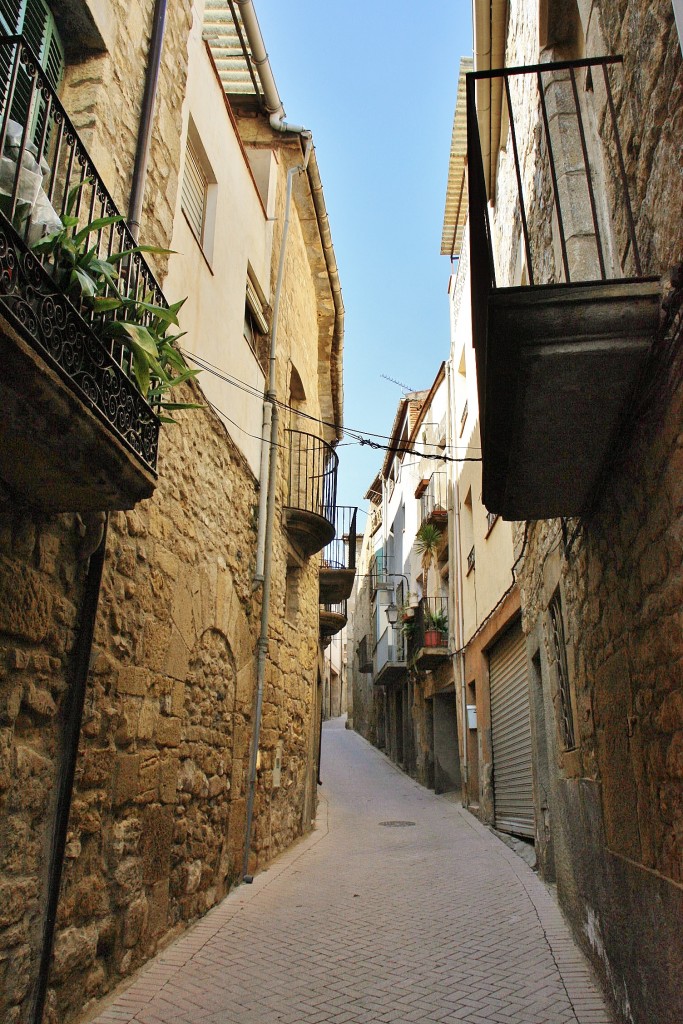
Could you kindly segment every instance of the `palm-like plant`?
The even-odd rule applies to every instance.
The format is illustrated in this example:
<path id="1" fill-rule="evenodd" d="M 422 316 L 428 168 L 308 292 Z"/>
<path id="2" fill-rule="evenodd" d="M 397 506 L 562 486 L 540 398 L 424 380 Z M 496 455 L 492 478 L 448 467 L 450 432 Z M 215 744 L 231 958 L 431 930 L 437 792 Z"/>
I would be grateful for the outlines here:
<path id="1" fill-rule="evenodd" d="M 436 562 L 439 544 L 442 536 L 442 530 L 433 524 L 425 522 L 421 526 L 416 537 L 416 552 L 421 555 L 421 561 L 424 574 L 424 591 L 425 597 L 428 597 L 428 587 L 429 571 L 432 565 Z"/>

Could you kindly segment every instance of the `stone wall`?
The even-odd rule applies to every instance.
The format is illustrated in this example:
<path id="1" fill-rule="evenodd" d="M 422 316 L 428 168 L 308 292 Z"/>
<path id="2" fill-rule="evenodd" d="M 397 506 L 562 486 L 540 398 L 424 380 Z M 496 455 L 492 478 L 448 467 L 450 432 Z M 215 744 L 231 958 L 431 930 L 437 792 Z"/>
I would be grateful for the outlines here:
<path id="1" fill-rule="evenodd" d="M 209 408 L 177 413 L 178 424 L 162 429 L 157 492 L 133 511 L 111 515 L 68 832 L 46 1017 L 48 1024 L 69 1021 L 224 896 L 241 871 L 261 600 L 253 584 L 259 487 L 242 456 Z M 96 546 L 102 520 L 69 516 L 45 517 L 2 497 L 0 521 L 0 1019 L 15 1024 L 27 1021 L 41 943 L 56 786 L 62 763 L 63 710 L 72 678 L 88 558 Z M 288 471 L 286 421 L 280 424 L 270 629 L 250 870 L 260 867 L 309 827 L 315 810 L 319 714 L 318 559 L 303 559 L 289 545 L 283 517 Z M 116 200 L 126 210 L 151 3 L 140 8 L 117 5 L 114 50 L 69 68 L 63 96 Z M 304 381 L 310 415 L 320 416 L 321 394 L 332 386 L 321 362 L 321 337 L 329 335 L 328 311 L 318 317 L 331 292 L 319 273 L 323 255 L 311 253 L 310 200 L 304 192 L 293 209 L 280 320 L 279 395 L 286 400 L 292 363 Z M 175 202 L 190 4 L 169 6 L 141 241 L 168 245 Z M 274 253 L 279 252 L 286 171 L 290 154 L 279 161 Z M 286 572 L 294 566 L 298 575 L 295 608 L 286 609 Z M 283 757 L 280 786 L 273 783 L 275 753 Z M 201 383 L 187 387 L 187 396 L 202 401 Z"/>
<path id="2" fill-rule="evenodd" d="M 681 601 L 683 590 L 681 519 L 683 507 L 681 330 L 671 320 L 680 292 L 669 309 L 669 326 L 660 336 L 605 475 L 595 508 L 580 520 L 567 523 L 564 535 L 559 521 L 538 522 L 518 532 L 518 552 L 525 546 L 519 577 L 531 670 L 531 693 L 536 783 L 537 848 L 543 874 L 557 880 L 559 894 L 580 939 L 605 981 L 621 1020 L 642 1024 L 666 1024 L 683 1016 L 679 978 L 683 955 L 679 924 L 683 907 L 683 805 L 681 798 L 683 732 Z M 623 77 L 616 99 L 644 271 L 660 276 L 682 258 L 683 212 L 679 157 L 683 79 L 680 47 L 669 0 L 651 4 L 623 0 L 617 4 L 579 2 L 589 55 L 606 52 L 624 53 Z M 568 700 L 562 699 L 548 607 L 557 592 L 561 597 L 570 690 Z M 608 180 L 606 199 L 614 220 L 616 251 L 626 270 L 632 265 L 625 227 Z M 577 735 L 574 746 L 564 743 L 560 721 L 564 709 L 571 715 Z"/>
<path id="3" fill-rule="evenodd" d="M 98 536 L 95 523 L 92 530 L 77 516 L 46 517 L 19 506 L 3 490 L 0 508 L 0 1019 L 10 1024 L 20 1019 L 19 1008 L 30 993 L 36 969 L 44 921 L 44 879 L 47 873 L 56 796 L 55 785 L 62 752 L 63 711 L 72 681 L 72 656 L 78 633 L 79 617 L 91 535 Z"/>

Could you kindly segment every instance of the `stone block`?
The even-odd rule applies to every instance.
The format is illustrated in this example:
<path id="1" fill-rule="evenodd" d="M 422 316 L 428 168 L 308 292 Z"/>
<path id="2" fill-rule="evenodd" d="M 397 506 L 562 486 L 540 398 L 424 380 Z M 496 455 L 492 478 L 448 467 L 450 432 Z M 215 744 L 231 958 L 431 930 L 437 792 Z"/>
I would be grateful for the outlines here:
<path id="1" fill-rule="evenodd" d="M 146 934 L 151 937 L 162 935 L 166 932 L 168 925 L 169 879 L 165 878 L 153 884 L 148 895 L 148 909 Z"/>
<path id="2" fill-rule="evenodd" d="M 179 681 L 184 681 L 189 673 L 190 651 L 182 635 L 176 628 L 172 627 L 170 638 L 168 642 L 165 658 L 162 670 L 165 675 Z"/>
<path id="3" fill-rule="evenodd" d="M 142 667 L 132 666 L 122 666 L 119 671 L 117 681 L 117 692 L 135 696 L 145 696 L 149 690 L 151 677 L 148 669 Z"/>
<path id="4" fill-rule="evenodd" d="M 145 884 L 157 882 L 168 876 L 170 864 L 170 856 L 173 831 L 173 807 L 154 805 L 146 809 L 143 816 L 143 823 L 141 845 L 142 867 L 142 876 Z"/>
<path id="5" fill-rule="evenodd" d="M 179 762 L 175 757 L 164 761 L 159 766 L 159 797 L 162 803 L 171 804 L 175 804 L 176 800 L 178 785 Z"/>
<path id="6" fill-rule="evenodd" d="M 159 712 L 158 707 L 153 701 L 144 700 L 140 709 L 137 724 L 137 735 L 139 739 L 144 739 L 148 740 L 152 738 L 155 732 L 159 718 Z"/>
<path id="7" fill-rule="evenodd" d="M 160 746 L 169 747 L 176 747 L 180 745 L 181 739 L 181 719 L 173 717 L 159 717 L 156 722 L 155 739 Z"/>
<path id="8" fill-rule="evenodd" d="M 184 682 L 176 681 L 173 685 L 171 697 L 171 702 L 170 706 L 171 714 L 175 716 L 182 716 L 185 710 L 185 687 Z"/>
<path id="9" fill-rule="evenodd" d="M 24 565 L 20 566 L 0 556 L 0 632 L 31 642 L 40 643 L 46 638 L 51 621 L 54 604 L 54 598 L 36 572 Z"/>
<path id="10" fill-rule="evenodd" d="M 117 761 L 114 775 L 115 779 L 114 790 L 114 804 L 119 805 L 131 801 L 137 795 L 139 788 L 139 776 L 141 760 L 141 755 L 137 754 L 130 755 L 119 755 Z"/>
<path id="11" fill-rule="evenodd" d="M 59 933 L 56 937 L 52 963 L 51 978 L 52 982 L 63 980 L 69 975 L 77 971 L 80 973 L 88 969 L 94 962 L 97 949 L 97 927 L 93 924 L 85 927 L 70 927 Z"/>
<path id="12" fill-rule="evenodd" d="M 141 896 L 130 904 L 124 916 L 122 942 L 127 949 L 137 945 L 146 926 L 148 914 L 148 902 L 145 896 Z"/>
<path id="13" fill-rule="evenodd" d="M 143 629 L 143 646 L 145 663 L 155 672 L 163 672 L 167 657 L 167 653 L 173 632 L 173 624 L 169 620 L 148 618 L 145 622 Z"/>

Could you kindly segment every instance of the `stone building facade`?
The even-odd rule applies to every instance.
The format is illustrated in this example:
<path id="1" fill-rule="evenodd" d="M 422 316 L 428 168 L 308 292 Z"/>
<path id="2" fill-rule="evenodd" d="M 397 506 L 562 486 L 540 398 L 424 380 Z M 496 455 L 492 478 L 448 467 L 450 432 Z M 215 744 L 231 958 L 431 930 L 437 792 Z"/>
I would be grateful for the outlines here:
<path id="1" fill-rule="evenodd" d="M 658 295 L 645 361 L 634 378 L 617 428 L 607 437 L 606 454 L 588 503 L 555 519 L 529 514 L 516 533 L 517 574 L 528 657 L 537 853 L 543 876 L 553 881 L 578 938 L 600 973 L 620 1020 L 634 1024 L 668 1024 L 683 1017 L 680 980 L 683 951 L 679 926 L 683 907 L 681 836 L 681 738 L 683 734 L 681 603 L 681 271 L 683 220 L 680 156 L 683 74 L 680 42 L 671 2 L 611 4 L 579 0 L 494 10 L 490 51 L 509 67 L 624 55 L 613 68 L 615 131 L 599 65 L 577 70 L 577 100 L 585 114 L 585 158 L 570 122 L 575 116 L 569 76 L 547 89 L 548 119 L 558 162 L 554 183 L 544 161 L 547 149 L 538 99 L 520 100 L 516 139 L 523 188 L 532 199 L 527 254 L 518 209 L 514 146 L 504 124 L 487 128 L 493 156 L 489 171 L 491 233 L 501 255 L 502 284 L 529 284 L 529 253 L 535 258 L 536 286 L 565 281 L 552 191 L 574 199 L 564 224 L 567 266 L 578 282 L 599 279 L 596 239 L 602 240 L 609 287 L 634 295 L 641 286 Z M 620 181 L 617 129 L 631 201 L 635 243 Z M 497 377 L 477 358 L 481 392 L 489 399 Z M 602 444 L 600 397 L 598 388 L 590 453 Z M 583 175 L 586 159 L 595 188 L 593 216 Z M 581 390 L 567 406 L 575 421 L 580 416 Z M 553 316 L 561 322 L 563 297 L 557 291 Z M 522 479 L 526 468 L 511 471 L 509 489 Z M 597 307 L 587 300 L 584 332 Z M 612 372 L 599 376 L 613 384 L 620 374 L 614 362 Z M 537 478 L 553 481 L 539 461 Z M 558 421 L 546 406 L 547 430 Z M 488 19 L 491 5 L 482 3 L 477 13 Z M 575 459 L 583 458 L 577 433 Z"/>
<path id="2" fill-rule="evenodd" d="M 257 337 L 250 356 L 244 332 L 246 276 L 255 281 L 266 321 L 272 312 L 284 217 L 287 171 L 304 163 L 300 135 L 274 130 L 256 97 L 229 97 L 202 37 L 203 5 L 171 4 L 166 19 L 140 235 L 143 243 L 172 248 L 187 225 L 182 187 L 192 115 L 190 98 L 199 81 L 227 156 L 220 165 L 247 219 L 228 253 L 215 246 L 212 257 L 222 276 L 211 273 L 207 253 L 191 239 L 176 256 L 151 256 L 170 302 L 197 288 L 205 289 L 206 320 L 192 293 L 180 318 L 188 350 L 209 368 L 180 395 L 202 408 L 173 412 L 176 423 L 163 428 L 153 497 L 124 510 L 55 512 L 24 501 L 9 478 L 1 482 L 0 523 L 0 1017 L 9 1024 L 35 1022 L 44 985 L 46 1023 L 72 1020 L 222 897 L 242 875 L 262 593 L 254 579 L 260 487 L 258 454 L 248 434 L 261 417 L 269 335 Z M 315 811 L 321 696 L 322 653 L 319 640 L 318 557 L 302 551 L 289 527 L 291 430 L 308 431 L 332 455 L 341 415 L 343 312 L 315 156 L 295 179 L 278 322 L 277 399 L 289 408 L 280 422 L 269 629 L 249 870 L 260 868 L 310 827 Z M 124 211 L 130 191 L 153 5 L 84 5 L 81 12 L 54 10 L 57 26 L 68 43 L 61 97 L 111 194 Z M 252 359 L 248 398 L 232 401 L 222 379 Z M 216 341 L 214 301 L 222 318 L 219 359 L 208 343 Z M 65 766 L 73 744 L 79 745 L 72 787 Z M 225 216 L 221 178 L 215 175 L 217 217 Z M 63 857 L 59 857 L 59 815 L 67 809 Z M 82 720 L 77 695 L 79 678 L 84 682 Z"/>

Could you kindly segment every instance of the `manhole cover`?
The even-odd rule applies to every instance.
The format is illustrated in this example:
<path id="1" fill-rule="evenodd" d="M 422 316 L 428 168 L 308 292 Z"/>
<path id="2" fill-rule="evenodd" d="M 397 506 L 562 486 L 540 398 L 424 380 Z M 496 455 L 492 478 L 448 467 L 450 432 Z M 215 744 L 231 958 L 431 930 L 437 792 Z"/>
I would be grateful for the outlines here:
<path id="1" fill-rule="evenodd" d="M 388 821 L 379 822 L 380 826 L 397 828 L 412 826 L 416 824 L 414 821 L 400 820 L 392 820 Z"/>

